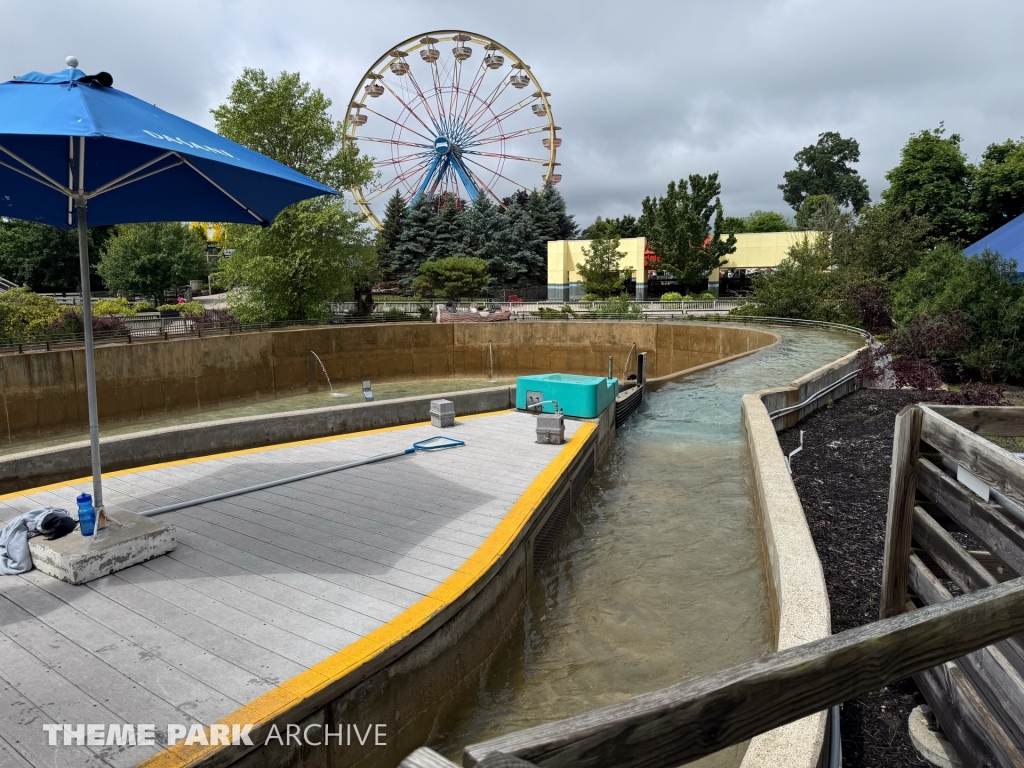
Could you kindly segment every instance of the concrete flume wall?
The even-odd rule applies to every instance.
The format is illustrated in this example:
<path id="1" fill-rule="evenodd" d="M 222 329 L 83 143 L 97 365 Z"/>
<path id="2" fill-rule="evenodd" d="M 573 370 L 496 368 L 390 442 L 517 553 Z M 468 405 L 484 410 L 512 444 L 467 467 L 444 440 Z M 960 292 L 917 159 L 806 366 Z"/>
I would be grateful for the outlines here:
<path id="1" fill-rule="evenodd" d="M 454 324 L 405 323 L 286 329 L 277 331 L 106 346 L 96 349 L 97 383 L 101 425 L 217 406 L 252 398 L 316 390 L 324 381 L 311 349 L 322 359 L 333 382 L 490 375 L 492 355 L 495 374 L 506 376 L 554 371 L 605 375 L 609 356 L 614 356 L 619 374 L 633 346 L 649 353 L 649 377 L 658 377 L 767 346 L 775 339 L 764 331 L 697 324 L 654 324 L 638 322 L 545 322 Z M 0 440 L 10 441 L 88 428 L 82 349 L 0 355 Z"/>
<path id="2" fill-rule="evenodd" d="M 769 412 L 803 402 L 858 368 L 858 350 L 795 381 L 792 386 L 745 395 L 741 401 L 742 425 L 751 462 L 756 502 L 760 514 L 768 572 L 769 594 L 776 632 L 776 650 L 782 650 L 829 636 L 831 632 L 830 606 L 822 567 L 795 486 L 789 473 L 776 431 L 793 426 L 812 412 L 856 389 L 859 381 L 853 379 L 797 411 L 772 421 Z M 749 744 L 741 768 L 772 768 L 777 765 L 798 768 L 817 768 L 823 759 L 828 713 L 824 711 L 755 737 Z"/>

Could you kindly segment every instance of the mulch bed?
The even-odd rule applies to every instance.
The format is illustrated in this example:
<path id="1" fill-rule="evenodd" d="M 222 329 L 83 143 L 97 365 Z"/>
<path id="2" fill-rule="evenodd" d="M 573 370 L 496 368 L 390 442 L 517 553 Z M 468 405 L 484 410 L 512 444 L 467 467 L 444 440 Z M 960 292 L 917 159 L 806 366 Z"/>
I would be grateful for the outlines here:
<path id="1" fill-rule="evenodd" d="M 935 398 L 940 393 L 862 389 L 807 417 L 799 426 L 778 435 L 785 454 L 798 446 L 800 429 L 804 431 L 804 450 L 792 459 L 793 476 L 824 571 L 831 606 L 833 632 L 839 632 L 877 620 L 881 580 L 889 478 L 895 415 L 906 405 Z M 912 680 L 907 679 L 844 703 L 840 720 L 844 766 L 852 768 L 928 768 L 931 764 L 920 759 L 907 733 L 908 716 L 914 707 L 925 702 Z"/>

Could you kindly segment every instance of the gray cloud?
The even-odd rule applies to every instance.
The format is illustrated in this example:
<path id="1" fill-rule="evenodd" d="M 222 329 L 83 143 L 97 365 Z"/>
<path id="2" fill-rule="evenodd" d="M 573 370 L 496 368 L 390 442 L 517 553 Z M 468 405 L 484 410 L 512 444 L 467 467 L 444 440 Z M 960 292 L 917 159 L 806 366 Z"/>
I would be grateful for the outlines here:
<path id="1" fill-rule="evenodd" d="M 862 0 L 858 3 L 802 0 L 691 2 L 401 2 L 253 1 L 179 0 L 173 4 L 99 0 L 87 3 L 0 0 L 0 73 L 12 76 L 31 70 L 57 71 L 68 54 L 77 55 L 86 71 L 110 70 L 120 88 L 210 127 L 209 109 L 221 102 L 243 65 L 300 72 L 334 100 L 339 118 L 364 70 L 395 43 L 429 29 L 458 26 L 497 38 L 529 63 L 550 92 L 556 121 L 563 129 L 561 190 L 582 223 L 596 216 L 638 212 L 642 196 L 661 193 L 669 179 L 719 170 L 727 212 L 739 216 L 758 208 L 789 212 L 776 187 L 796 151 L 827 129 L 858 138 L 862 152 L 861 170 L 876 200 L 905 140 L 913 132 L 944 122 L 949 130 L 963 134 L 968 155 L 976 159 L 987 144 L 1024 135 L 1024 48 L 1018 40 L 1024 25 L 1024 5 L 1008 0 Z"/>

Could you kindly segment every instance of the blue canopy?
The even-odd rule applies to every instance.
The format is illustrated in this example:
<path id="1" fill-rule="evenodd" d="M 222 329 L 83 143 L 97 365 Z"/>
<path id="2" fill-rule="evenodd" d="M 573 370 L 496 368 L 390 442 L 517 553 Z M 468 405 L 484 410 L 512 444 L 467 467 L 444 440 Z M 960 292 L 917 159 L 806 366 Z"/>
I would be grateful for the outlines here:
<path id="1" fill-rule="evenodd" d="M 87 76 L 79 69 L 72 68 L 50 75 L 34 72 L 0 85 L 0 215 L 69 228 L 77 227 L 75 199 L 83 195 L 88 203 L 88 225 L 161 221 L 212 221 L 269 225 L 282 209 L 300 200 L 336 191 L 264 156 L 103 83 L 113 82 L 109 75 Z"/>
<path id="2" fill-rule="evenodd" d="M 986 248 L 1016 262 L 1018 273 L 1024 273 L 1024 215 L 1020 215 L 965 249 L 966 255 L 974 255 L 982 253 Z"/>
<path id="3" fill-rule="evenodd" d="M 65 71 L 49 75 L 35 72 L 0 85 L 0 216 L 78 229 L 82 288 L 85 359 L 94 503 L 102 508 L 102 488 L 91 308 L 87 226 L 162 221 L 212 221 L 269 225 L 282 209 L 300 200 L 338 192 L 285 166 L 112 87 L 112 77 L 104 72 L 90 77 L 77 68 L 77 60 L 69 56 Z"/>

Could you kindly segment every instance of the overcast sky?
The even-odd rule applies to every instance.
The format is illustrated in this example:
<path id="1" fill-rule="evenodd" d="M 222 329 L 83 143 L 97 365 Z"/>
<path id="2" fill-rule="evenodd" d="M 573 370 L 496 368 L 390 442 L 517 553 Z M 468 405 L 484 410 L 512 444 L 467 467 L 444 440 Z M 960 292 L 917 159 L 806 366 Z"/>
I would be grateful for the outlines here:
<path id="1" fill-rule="evenodd" d="M 940 124 L 963 135 L 966 152 L 975 160 L 989 143 L 1024 136 L 1024 3 L 1019 0 L 721 0 L 542 2 L 406 2 L 398 0 L 259 0 L 91 1 L 0 0 L 0 76 L 63 69 L 65 56 L 76 55 L 87 72 L 112 72 L 117 87 L 211 128 L 210 108 L 221 103 L 243 66 L 299 72 L 334 100 L 338 118 L 365 69 L 397 42 L 432 29 L 467 29 L 499 40 L 530 65 L 548 92 L 561 134 L 562 191 L 578 221 L 585 225 L 597 215 L 637 214 L 644 195 L 663 193 L 667 180 L 719 171 L 727 215 L 744 215 L 758 208 L 790 213 L 777 188 L 796 151 L 828 129 L 858 139 L 862 150 L 860 169 L 876 201 L 909 134 Z"/>

